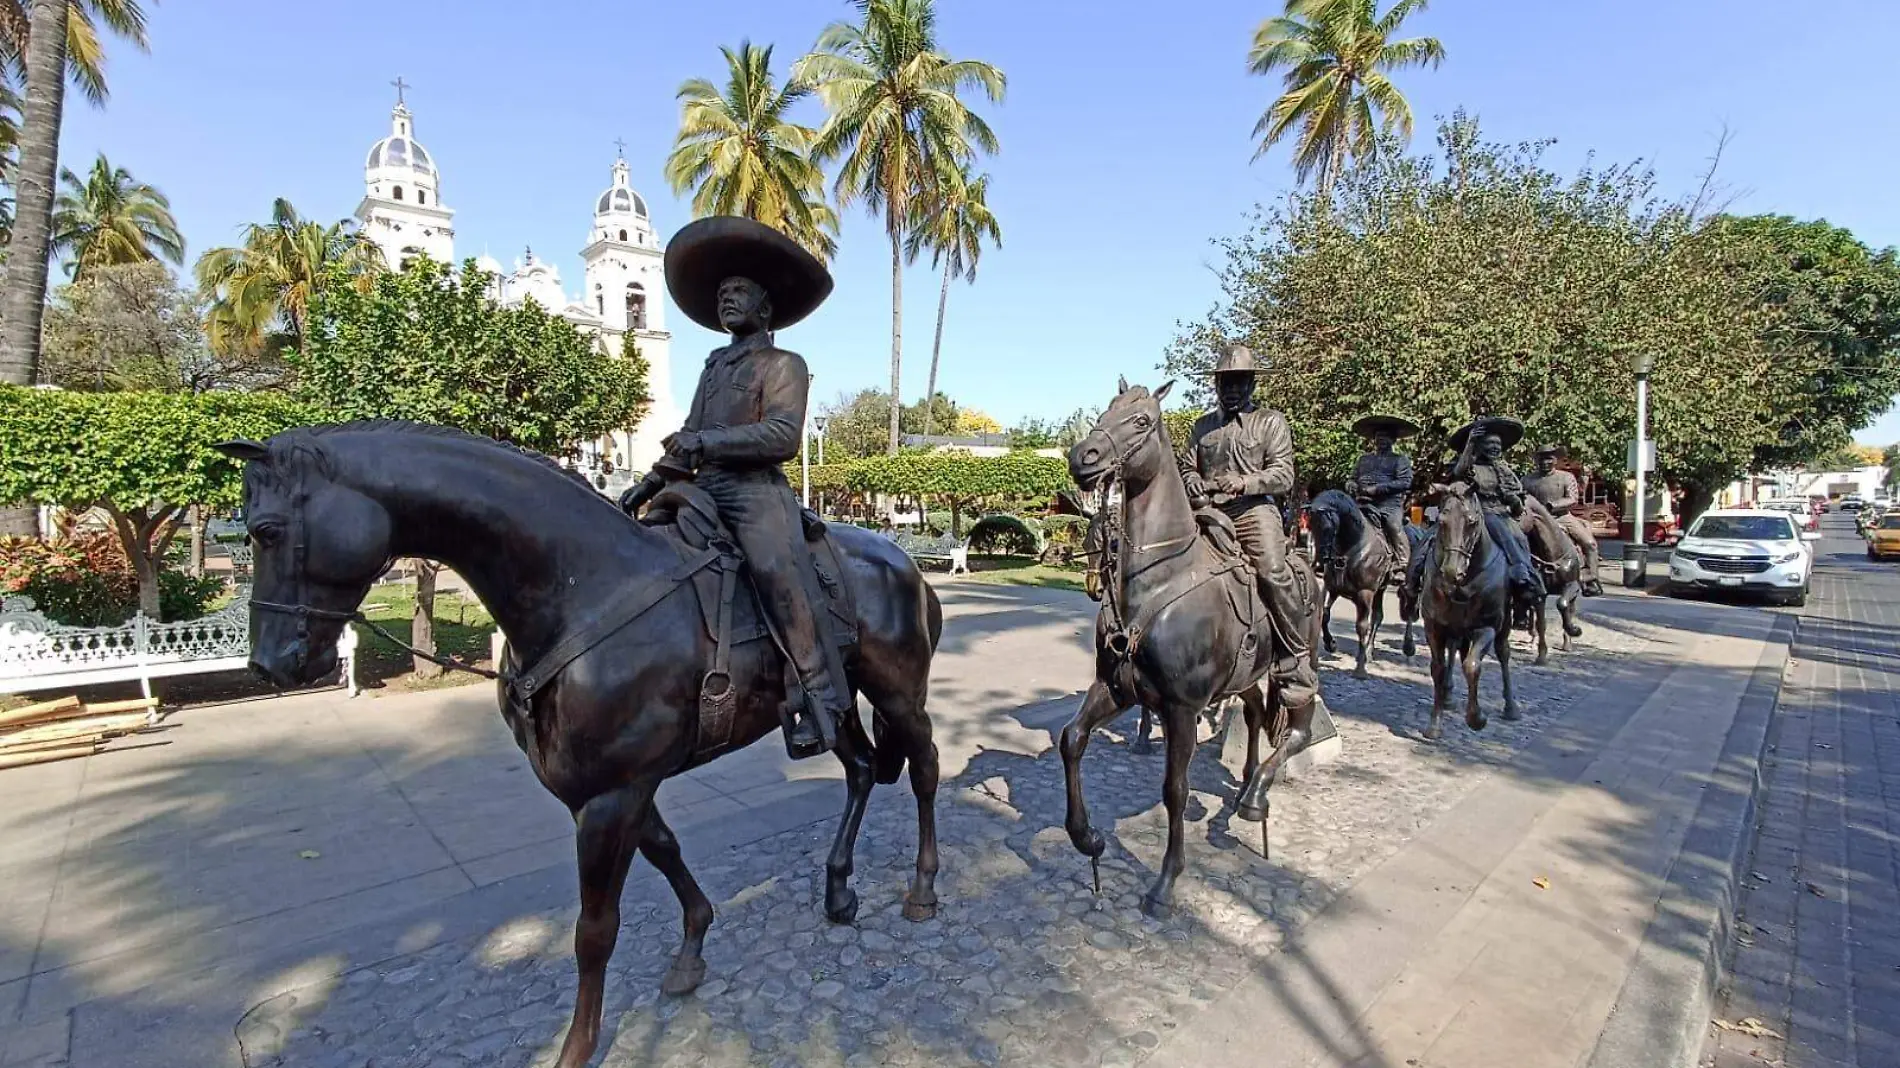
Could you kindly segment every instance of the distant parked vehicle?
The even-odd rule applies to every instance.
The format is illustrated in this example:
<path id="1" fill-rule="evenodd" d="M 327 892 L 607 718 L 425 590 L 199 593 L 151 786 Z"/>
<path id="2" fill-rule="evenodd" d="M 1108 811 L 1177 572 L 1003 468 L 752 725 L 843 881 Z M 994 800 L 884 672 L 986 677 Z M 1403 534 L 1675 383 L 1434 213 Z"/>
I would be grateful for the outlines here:
<path id="1" fill-rule="evenodd" d="M 1819 540 L 1821 534 L 1801 532 L 1791 511 L 1765 508 L 1752 510 L 1737 509 L 1711 511 L 1698 518 L 1670 556 L 1669 592 L 1733 590 L 1764 593 L 1786 604 L 1798 606 L 1806 603 L 1814 554 L 1808 542 Z"/>
<path id="2" fill-rule="evenodd" d="M 1843 512 L 1858 512 L 1866 507 L 1866 501 L 1860 496 L 1856 494 L 1844 496 L 1838 504 Z"/>
<path id="3" fill-rule="evenodd" d="M 1877 560 L 1900 555 L 1900 512 L 1889 512 L 1870 523 L 1866 535 L 1868 539 L 1867 550 L 1867 558 Z"/>

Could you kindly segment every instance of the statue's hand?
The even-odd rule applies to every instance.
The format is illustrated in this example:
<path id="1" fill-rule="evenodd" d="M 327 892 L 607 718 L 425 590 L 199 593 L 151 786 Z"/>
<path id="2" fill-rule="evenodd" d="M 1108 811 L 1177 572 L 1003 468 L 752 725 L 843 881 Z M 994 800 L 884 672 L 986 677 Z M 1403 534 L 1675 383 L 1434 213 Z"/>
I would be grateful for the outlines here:
<path id="1" fill-rule="evenodd" d="M 1243 479 L 1239 476 L 1231 474 L 1222 474 L 1215 477 L 1213 481 L 1213 487 L 1216 491 L 1232 496 L 1238 496 L 1244 493 L 1246 487 Z"/>
<path id="2" fill-rule="evenodd" d="M 688 430 L 681 430 L 666 438 L 662 443 L 667 453 L 684 461 L 690 467 L 696 469 L 702 460 L 703 446 L 699 432 Z"/>
<path id="3" fill-rule="evenodd" d="M 646 477 L 624 492 L 619 499 L 619 505 L 622 511 L 631 516 L 637 514 L 639 508 L 658 493 L 665 483 L 664 479 L 656 473 L 649 473 Z"/>
<path id="4" fill-rule="evenodd" d="M 1183 479 L 1187 494 L 1190 499 L 1203 498 L 1207 495 L 1207 488 L 1204 478 L 1197 472 L 1190 471 L 1184 473 Z"/>

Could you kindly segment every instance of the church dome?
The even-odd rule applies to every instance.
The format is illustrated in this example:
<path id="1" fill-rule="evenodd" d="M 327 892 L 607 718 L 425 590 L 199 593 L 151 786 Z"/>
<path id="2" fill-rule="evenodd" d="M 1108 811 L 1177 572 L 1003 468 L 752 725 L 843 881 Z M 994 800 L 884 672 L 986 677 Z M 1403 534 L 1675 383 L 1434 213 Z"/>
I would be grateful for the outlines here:
<path id="1" fill-rule="evenodd" d="M 648 217 L 648 209 L 642 197 L 629 187 L 629 169 L 624 159 L 618 159 L 613 167 L 613 184 L 598 197 L 596 211 L 597 216 L 618 215 L 633 215 L 643 220 Z"/>
<path id="2" fill-rule="evenodd" d="M 414 136 L 412 116 L 406 107 L 399 103 L 392 113 L 392 126 L 390 135 L 376 142 L 369 151 L 365 165 L 367 172 L 395 171 L 397 177 L 406 172 L 412 175 L 432 179 L 437 177 L 436 165 L 430 154 Z"/>

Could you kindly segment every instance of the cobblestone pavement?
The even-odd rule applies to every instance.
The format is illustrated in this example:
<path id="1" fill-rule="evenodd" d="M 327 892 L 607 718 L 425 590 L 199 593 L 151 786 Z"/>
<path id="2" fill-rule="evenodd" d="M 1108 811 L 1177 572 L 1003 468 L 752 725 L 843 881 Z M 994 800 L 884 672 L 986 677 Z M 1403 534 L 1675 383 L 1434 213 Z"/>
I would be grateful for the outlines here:
<path id="1" fill-rule="evenodd" d="M 1132 751 L 1133 714 L 1098 734 L 1084 768 L 1095 823 L 1113 827 L 1099 901 L 1090 890 L 1089 864 L 1066 841 L 1061 764 L 1052 749 L 1035 758 L 987 750 L 940 793 L 940 917 L 921 924 L 901 919 L 901 897 L 914 856 L 914 807 L 897 789 L 879 789 L 864 825 L 854 885 L 863 899 L 857 926 L 831 926 L 821 916 L 822 870 L 831 824 L 789 831 L 695 869 L 719 911 L 707 943 L 708 979 L 693 998 L 665 999 L 657 990 L 679 936 L 678 908 L 669 895 L 630 894 L 609 978 L 607 1019 L 599 1065 L 1121 1065 L 1138 1063 L 1355 880 L 1514 756 L 1549 722 L 1588 709 L 1592 695 L 1646 640 L 1646 625 L 1589 626 L 1578 650 L 1540 669 L 1518 660 L 1517 683 L 1526 718 L 1472 735 L 1456 719 L 1440 744 L 1419 741 L 1430 698 L 1423 657 L 1404 665 L 1382 644 L 1369 681 L 1351 678 L 1348 640 L 1322 681 L 1345 743 L 1336 763 L 1276 788 L 1270 863 L 1259 856 L 1255 825 L 1228 826 L 1234 781 L 1205 744 L 1193 769 L 1187 863 L 1171 920 L 1147 920 L 1136 907 L 1164 847 L 1160 755 Z M 234 1022 L 247 1064 L 304 1068 L 550 1064 L 559 1046 L 572 996 L 571 912 L 523 916 L 479 940 L 444 945 L 272 998 Z M 1486 663 L 1487 708 L 1499 708 L 1496 664 Z"/>
<path id="2" fill-rule="evenodd" d="M 1793 655 L 1797 660 L 1784 688 L 1762 767 L 1765 788 L 1752 856 L 1742 887 L 1727 987 L 1717 998 L 1717 1019 L 1704 1046 L 1704 1063 L 1721 1068 L 1782 1064 L 1788 1068 L 1890 1068 L 1900 1064 L 1900 781 L 1900 578 L 1893 564 L 1867 561 L 1850 528 L 1836 518 L 1829 528 Z"/>

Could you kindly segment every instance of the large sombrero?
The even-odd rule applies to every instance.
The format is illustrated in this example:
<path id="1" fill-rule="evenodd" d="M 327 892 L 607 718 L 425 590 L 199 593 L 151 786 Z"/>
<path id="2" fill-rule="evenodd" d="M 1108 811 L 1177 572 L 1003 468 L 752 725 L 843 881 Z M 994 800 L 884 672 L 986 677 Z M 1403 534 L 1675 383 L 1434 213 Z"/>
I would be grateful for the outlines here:
<path id="1" fill-rule="evenodd" d="M 1493 416 L 1486 416 L 1476 419 L 1455 431 L 1448 440 L 1447 445 L 1455 452 L 1462 452 L 1474 426 L 1481 423 L 1486 424 L 1488 430 L 1500 438 L 1506 451 L 1521 441 L 1524 433 L 1523 423 L 1509 417 Z"/>
<path id="2" fill-rule="evenodd" d="M 664 251 L 664 277 L 675 304 L 695 323 L 715 331 L 722 330 L 717 307 L 717 288 L 724 279 L 743 275 L 762 286 L 769 294 L 772 306 L 771 327 L 777 329 L 789 326 L 810 315 L 830 295 L 834 282 L 823 264 L 812 254 L 778 230 L 748 218 L 733 216 L 711 216 L 691 222 L 674 235 Z"/>
<path id="3" fill-rule="evenodd" d="M 1561 458 L 1566 455 L 1566 450 L 1560 445 L 1548 442 L 1538 445 L 1533 451 L 1533 456 L 1540 456 L 1551 455 Z"/>
<path id="4" fill-rule="evenodd" d="M 1373 414 L 1362 417 L 1352 425 L 1353 432 L 1363 438 L 1370 438 L 1379 433 L 1384 433 L 1395 439 L 1400 439 L 1417 434 L 1420 429 L 1416 424 L 1399 416 L 1384 414 Z"/>
<path id="5" fill-rule="evenodd" d="M 1224 351 L 1219 361 L 1207 374 L 1216 376 L 1231 373 L 1257 373 L 1263 369 L 1250 349 L 1243 345 L 1233 345 Z"/>

